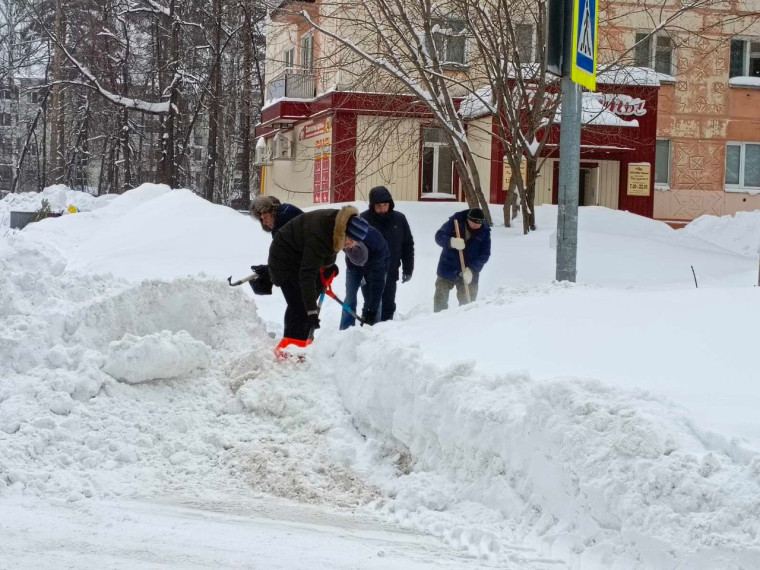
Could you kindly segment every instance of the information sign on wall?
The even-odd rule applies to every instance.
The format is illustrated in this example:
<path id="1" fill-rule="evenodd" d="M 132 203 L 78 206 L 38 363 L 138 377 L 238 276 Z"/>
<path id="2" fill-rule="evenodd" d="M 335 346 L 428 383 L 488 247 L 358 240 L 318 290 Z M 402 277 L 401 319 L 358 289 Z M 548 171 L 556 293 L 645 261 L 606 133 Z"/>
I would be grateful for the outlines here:
<path id="1" fill-rule="evenodd" d="M 627 195 L 632 196 L 649 196 L 651 192 L 651 165 L 648 163 L 630 163 L 628 166 Z"/>

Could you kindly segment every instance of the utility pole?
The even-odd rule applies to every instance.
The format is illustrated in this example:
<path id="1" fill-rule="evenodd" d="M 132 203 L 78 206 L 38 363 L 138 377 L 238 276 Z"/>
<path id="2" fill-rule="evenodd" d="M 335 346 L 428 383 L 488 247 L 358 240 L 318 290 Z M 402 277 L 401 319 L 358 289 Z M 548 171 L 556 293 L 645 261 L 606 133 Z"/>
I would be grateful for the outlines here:
<path id="1" fill-rule="evenodd" d="M 593 91 L 596 87 L 596 45 L 598 10 L 597 0 L 560 0 L 555 4 L 562 7 L 554 12 L 562 12 L 563 34 L 561 77 L 562 98 L 561 109 L 557 237 L 556 280 L 576 282 L 578 217 L 578 193 L 580 158 L 580 142 L 582 107 L 581 84 Z"/>

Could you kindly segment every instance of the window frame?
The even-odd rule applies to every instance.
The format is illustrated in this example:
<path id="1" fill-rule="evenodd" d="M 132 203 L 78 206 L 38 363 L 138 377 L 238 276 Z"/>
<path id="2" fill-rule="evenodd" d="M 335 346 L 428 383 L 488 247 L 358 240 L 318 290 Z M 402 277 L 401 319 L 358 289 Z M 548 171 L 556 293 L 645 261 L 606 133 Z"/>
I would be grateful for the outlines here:
<path id="1" fill-rule="evenodd" d="M 728 67 L 729 75 L 729 79 L 736 77 L 760 77 L 760 75 L 750 75 L 750 63 L 752 59 L 760 59 L 760 51 L 758 51 L 756 56 L 752 58 L 752 44 L 756 44 L 760 47 L 760 37 L 736 36 L 738 37 L 732 37 L 729 42 L 729 63 Z M 735 41 L 743 42 L 741 66 L 741 73 L 737 75 L 732 75 L 731 66 L 731 43 Z"/>
<path id="2" fill-rule="evenodd" d="M 431 31 L 433 43 L 433 48 L 438 56 L 440 64 L 444 67 L 451 67 L 460 68 L 469 66 L 468 39 L 466 32 L 466 21 L 462 18 L 448 16 L 435 18 L 431 19 L 432 28 L 447 29 L 451 29 L 453 22 L 461 26 L 462 35 L 458 32 L 451 34 L 446 34 L 439 32 Z M 449 58 L 450 45 L 449 41 L 451 37 L 463 38 L 462 55 L 462 62 L 456 61 Z M 442 38 L 444 48 L 440 49 L 436 38 Z M 446 57 L 441 58 L 442 54 Z"/>
<path id="3" fill-rule="evenodd" d="M 675 43 L 671 35 L 666 32 L 658 32 L 654 33 L 650 30 L 637 30 L 634 34 L 634 65 L 648 68 L 659 74 L 670 75 L 675 77 L 677 73 L 676 68 L 676 48 Z M 668 38 L 670 47 L 670 63 L 668 72 L 659 71 L 656 69 L 658 50 L 658 40 L 661 38 Z M 641 45 L 646 45 L 647 57 L 646 56 L 647 65 L 641 65 L 638 59 L 638 50 Z M 636 40 L 639 35 L 643 35 L 647 36 L 645 40 Z"/>
<path id="4" fill-rule="evenodd" d="M 293 69 L 295 66 L 295 47 L 292 46 L 284 50 L 283 55 L 283 64 L 285 70 Z"/>
<path id="5" fill-rule="evenodd" d="M 746 146 L 749 145 L 760 147 L 760 141 L 748 141 L 744 142 L 736 141 L 726 141 L 726 147 L 724 166 L 724 191 L 729 192 L 745 193 L 752 192 L 760 192 L 760 183 L 756 186 L 746 186 L 744 179 L 746 160 Z M 728 150 L 729 146 L 736 146 L 740 147 L 739 169 L 739 182 L 736 184 L 726 182 Z"/>
<path id="6" fill-rule="evenodd" d="M 530 53 L 526 61 L 520 61 L 521 64 L 539 63 L 538 35 L 536 25 L 530 23 L 520 22 L 515 25 L 515 34 L 517 37 L 517 28 L 530 28 Z"/>
<path id="7" fill-rule="evenodd" d="M 440 149 L 444 147 L 449 149 L 452 147 L 447 142 L 433 141 L 425 141 L 425 130 L 432 129 L 442 131 L 441 127 L 429 126 L 422 127 L 422 153 L 420 157 L 420 196 L 424 198 L 426 195 L 435 194 L 450 194 L 452 198 L 456 198 L 457 194 L 455 171 L 455 167 L 453 158 L 451 162 L 451 179 L 450 184 L 451 192 L 442 192 L 438 189 L 439 183 Z M 424 153 L 427 148 L 433 149 L 433 163 L 432 170 L 433 176 L 431 192 L 425 192 L 423 165 L 424 161 Z"/>
<path id="8" fill-rule="evenodd" d="M 669 189 L 671 182 L 671 173 L 672 151 L 672 141 L 668 138 L 656 138 L 655 159 L 655 183 L 654 181 L 655 188 L 664 189 Z M 663 142 L 667 142 L 667 173 L 665 182 L 659 181 L 657 179 L 657 144 Z"/>
<path id="9" fill-rule="evenodd" d="M 313 30 L 301 36 L 300 42 L 300 68 L 307 73 L 314 73 L 314 34 Z M 309 51 L 308 64 L 308 68 L 305 64 L 305 57 L 306 49 L 305 42 L 308 42 L 309 46 L 308 51 Z"/>

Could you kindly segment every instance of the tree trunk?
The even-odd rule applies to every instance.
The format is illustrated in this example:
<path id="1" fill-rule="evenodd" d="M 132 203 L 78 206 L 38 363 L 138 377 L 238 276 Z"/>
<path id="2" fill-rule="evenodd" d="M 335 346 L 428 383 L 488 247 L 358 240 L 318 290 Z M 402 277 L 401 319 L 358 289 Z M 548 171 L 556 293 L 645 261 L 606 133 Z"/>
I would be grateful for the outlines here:
<path id="1" fill-rule="evenodd" d="M 54 27 L 56 40 L 52 69 L 52 79 L 54 83 L 52 90 L 52 99 L 50 108 L 51 116 L 51 139 L 50 143 L 51 155 L 49 161 L 50 170 L 49 177 L 49 183 L 63 183 L 65 171 L 65 143 L 64 138 L 65 132 L 64 97 L 63 86 L 60 82 L 64 79 L 63 63 L 64 55 L 61 46 L 65 41 L 65 35 L 64 0 L 56 0 L 55 7 L 55 18 Z"/>
<path id="2" fill-rule="evenodd" d="M 243 73 L 241 126 L 242 156 L 241 175 L 242 179 L 240 207 L 247 210 L 250 206 L 251 156 L 251 115 L 252 93 L 251 85 L 252 75 L 252 45 L 251 36 L 252 30 L 249 8 L 245 8 L 245 15 L 243 37 Z"/>
<path id="3" fill-rule="evenodd" d="M 214 54 L 215 58 L 212 71 L 213 77 L 212 87 L 213 91 L 213 97 L 210 103 L 209 116 L 209 132 L 207 154 L 207 164 L 204 196 L 208 201 L 213 202 L 216 183 L 218 157 L 218 133 L 221 116 L 221 88 L 222 84 L 221 53 L 221 0 L 213 0 L 214 30 Z"/>

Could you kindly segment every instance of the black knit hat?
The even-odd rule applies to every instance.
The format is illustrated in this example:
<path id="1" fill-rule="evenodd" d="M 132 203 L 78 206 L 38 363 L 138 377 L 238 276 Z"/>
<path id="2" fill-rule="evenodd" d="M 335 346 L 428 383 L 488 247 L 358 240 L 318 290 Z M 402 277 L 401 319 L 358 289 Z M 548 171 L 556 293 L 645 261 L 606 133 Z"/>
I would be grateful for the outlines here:
<path id="1" fill-rule="evenodd" d="M 483 210 L 479 208 L 473 208 L 468 211 L 467 218 L 468 220 L 478 224 L 482 224 L 486 222 Z"/>

